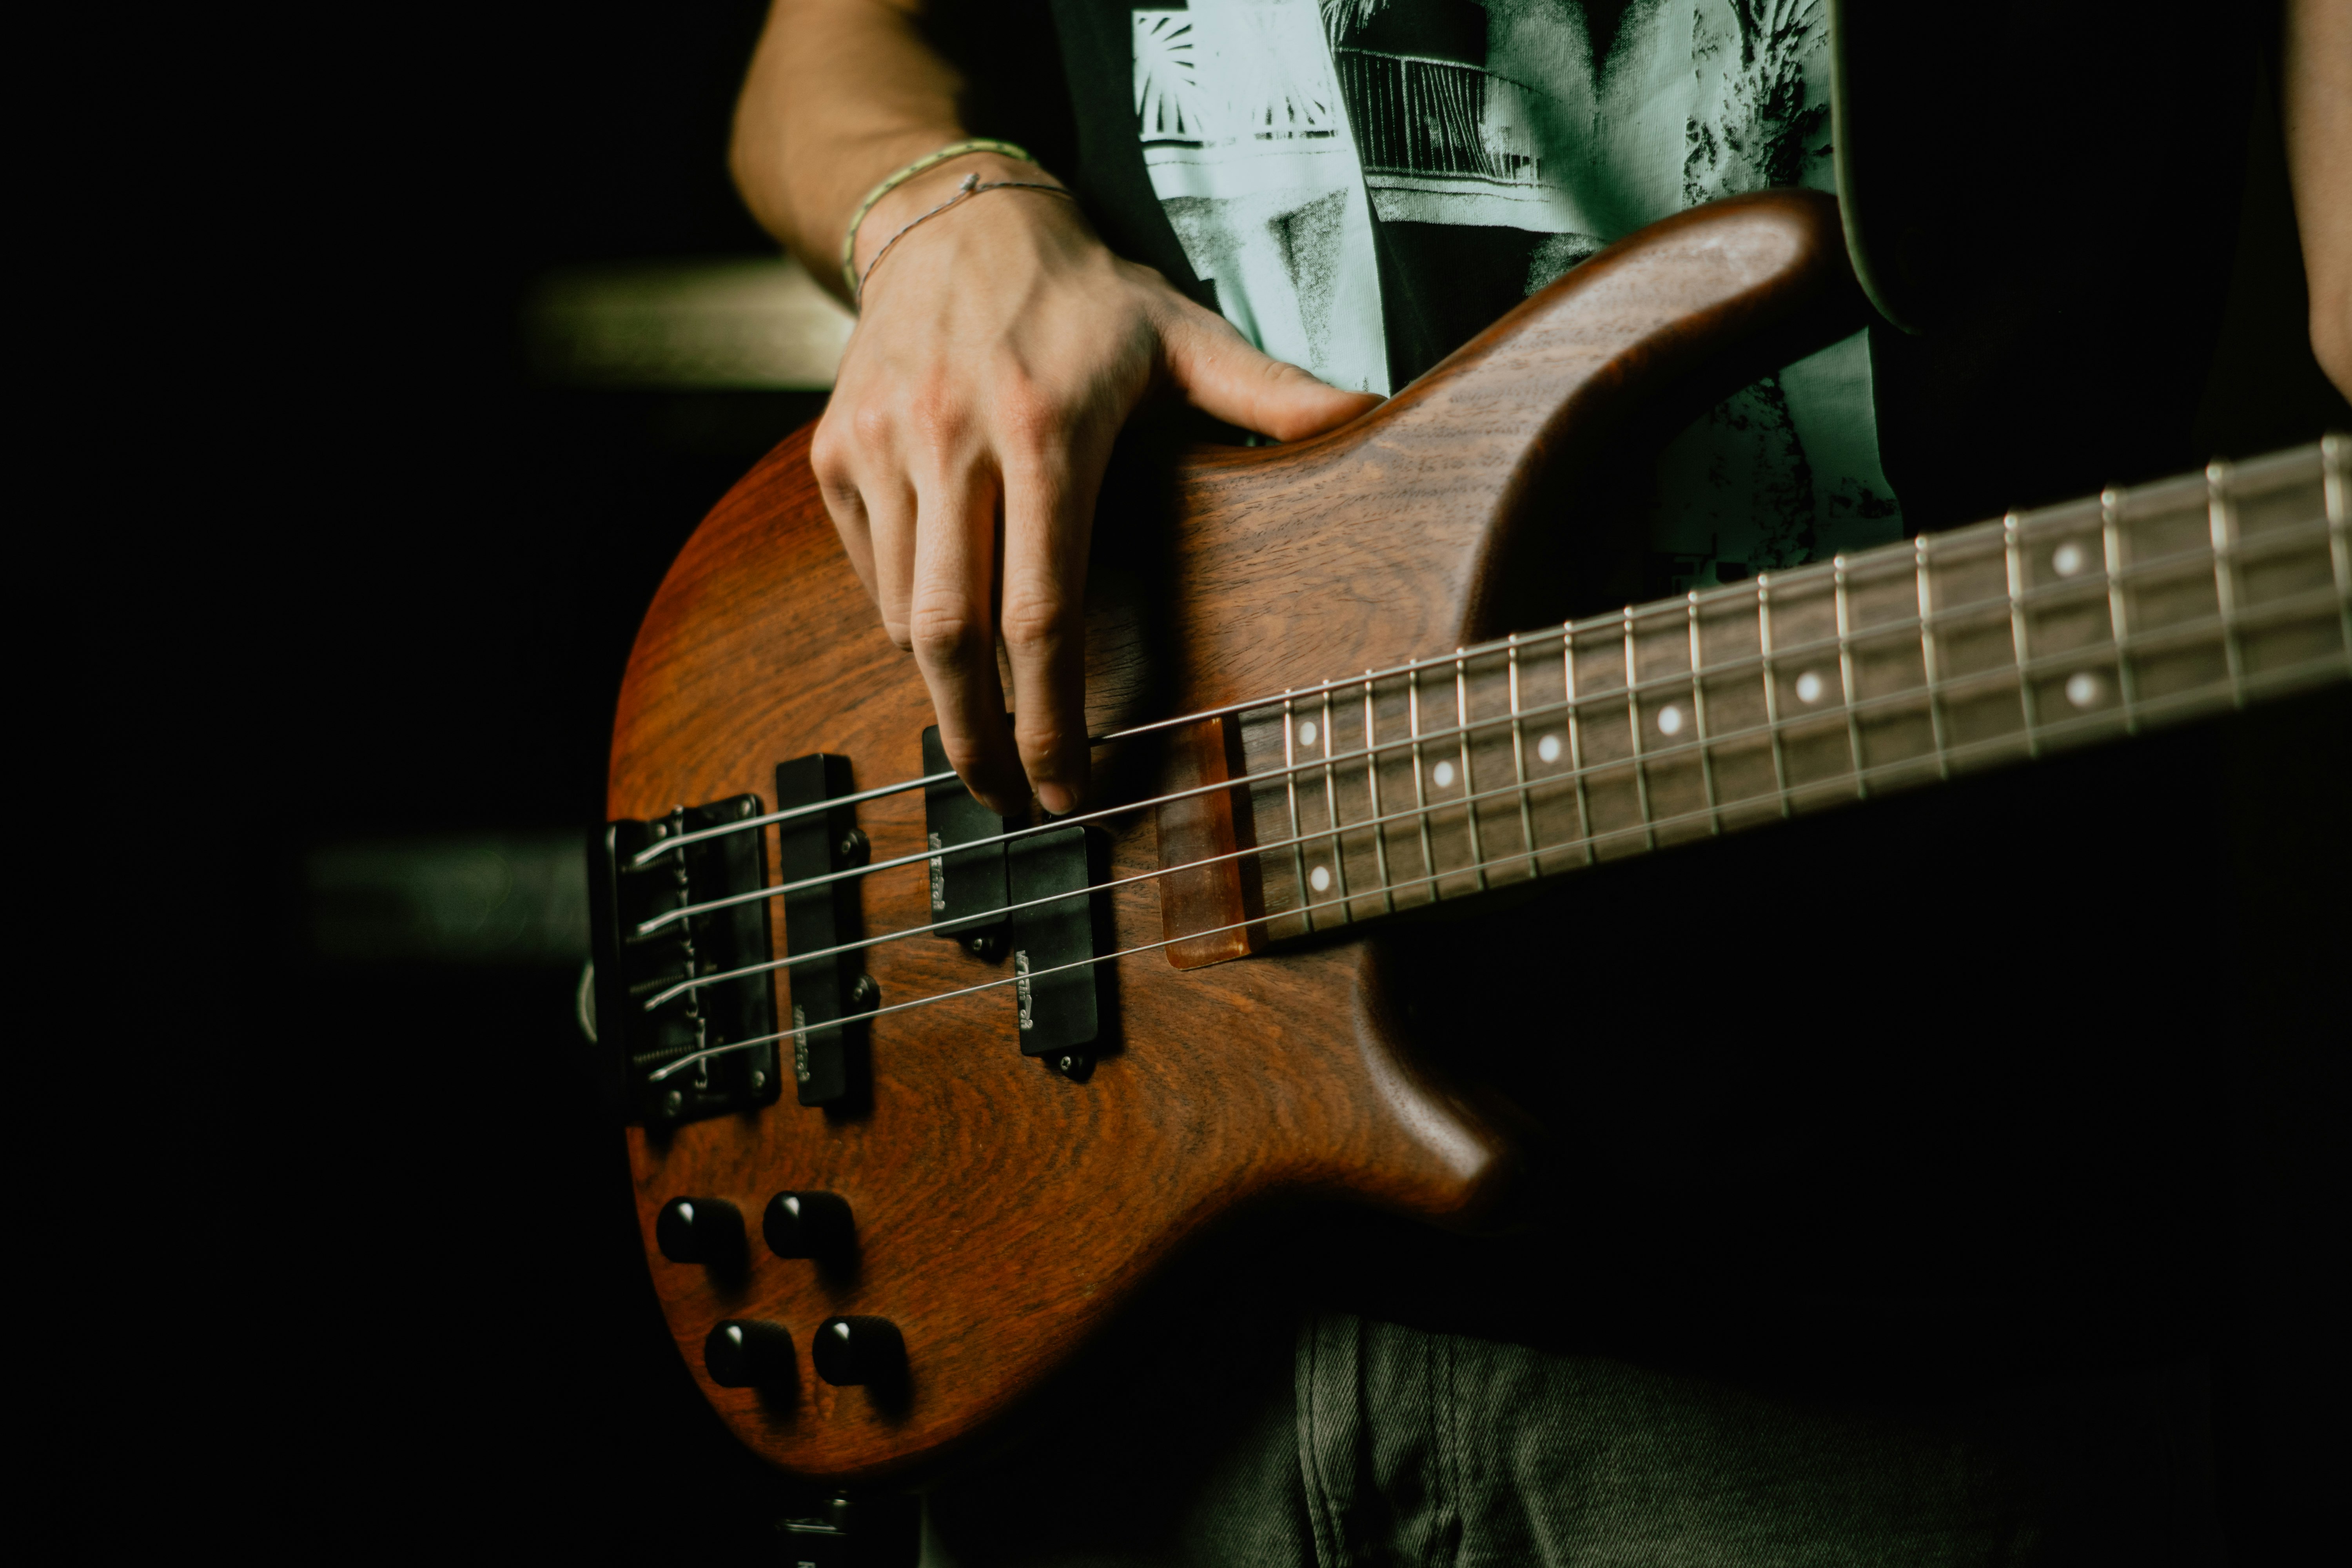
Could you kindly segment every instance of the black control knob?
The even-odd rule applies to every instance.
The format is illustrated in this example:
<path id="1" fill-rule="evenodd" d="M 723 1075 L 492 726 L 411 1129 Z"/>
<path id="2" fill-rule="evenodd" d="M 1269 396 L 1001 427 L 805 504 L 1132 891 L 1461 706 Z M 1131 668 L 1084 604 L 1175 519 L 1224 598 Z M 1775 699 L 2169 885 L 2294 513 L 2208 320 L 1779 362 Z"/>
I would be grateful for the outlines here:
<path id="1" fill-rule="evenodd" d="M 721 1272 L 739 1270 L 745 1260 L 746 1240 L 742 1219 L 735 1206 L 722 1200 L 698 1197 L 679 1197 L 667 1203 L 657 1216 L 655 1230 L 657 1247 L 666 1258 L 679 1264 L 700 1264 Z"/>
<path id="2" fill-rule="evenodd" d="M 784 1325 L 762 1320 L 725 1320 L 717 1324 L 705 1340 L 704 1355 L 706 1370 L 713 1382 L 723 1387 L 757 1388 L 772 1393 L 790 1391 L 797 1384 L 797 1369 L 793 1344 Z"/>
<path id="3" fill-rule="evenodd" d="M 863 1316 L 838 1316 L 826 1319 L 819 1327 L 812 1342 L 812 1356 L 818 1376 L 837 1386 L 871 1385 L 888 1387 L 904 1382 L 907 1362 L 904 1341 L 896 1326 L 885 1318 Z"/>
<path id="4" fill-rule="evenodd" d="M 838 1194 L 824 1192 L 784 1192 L 776 1194 L 767 1204 L 762 1218 L 762 1230 L 767 1245 L 776 1256 L 788 1258 L 837 1259 L 854 1249 L 855 1234 L 850 1207 Z"/>

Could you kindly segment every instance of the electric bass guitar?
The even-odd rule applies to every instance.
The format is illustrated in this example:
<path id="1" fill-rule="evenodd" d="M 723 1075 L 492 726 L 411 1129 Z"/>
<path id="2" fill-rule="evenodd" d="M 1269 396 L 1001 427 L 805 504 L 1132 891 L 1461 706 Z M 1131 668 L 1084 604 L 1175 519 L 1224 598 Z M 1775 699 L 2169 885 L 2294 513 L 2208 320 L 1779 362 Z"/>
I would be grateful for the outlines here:
<path id="1" fill-rule="evenodd" d="M 1413 1047 L 1367 931 L 1415 910 L 2196 718 L 2352 675 L 2351 447 L 2343 440 L 1574 619 L 1565 584 L 1602 558 L 1593 479 L 1644 411 L 1735 387 L 1857 325 L 1835 202 L 1780 191 L 1693 209 L 1583 263 L 1371 414 L 1292 446 L 1138 454 L 1098 509 L 1087 687 L 1098 803 L 1060 820 L 1000 819 L 971 800 L 941 760 L 922 679 L 887 638 L 838 544 L 808 467 L 808 431 L 788 437 L 717 506 L 673 565 L 639 632 L 620 695 L 594 879 L 598 1048 L 626 1128 L 645 1247 L 671 1330 L 712 1405 L 746 1445 L 789 1471 L 840 1484 L 918 1477 L 1067 1363 L 1190 1239 L 1234 1211 L 1289 1194 L 1343 1199 L 1449 1226 L 1493 1215 L 1517 1169 L 1511 1115 Z"/>

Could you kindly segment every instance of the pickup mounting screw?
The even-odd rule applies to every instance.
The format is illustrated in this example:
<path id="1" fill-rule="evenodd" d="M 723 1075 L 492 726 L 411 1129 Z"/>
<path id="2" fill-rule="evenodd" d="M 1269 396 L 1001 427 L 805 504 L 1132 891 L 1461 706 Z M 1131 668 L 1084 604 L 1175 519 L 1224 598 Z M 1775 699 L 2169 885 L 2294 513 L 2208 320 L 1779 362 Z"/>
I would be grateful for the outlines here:
<path id="1" fill-rule="evenodd" d="M 971 955 L 984 962 L 994 963 L 1002 957 L 1003 951 L 1003 939 L 1000 932 L 985 932 L 963 939 L 963 946 Z"/>
<path id="2" fill-rule="evenodd" d="M 843 836 L 836 846 L 836 854 L 845 865 L 861 866 L 866 863 L 870 857 L 870 842 L 862 830 L 853 827 Z"/>
<path id="3" fill-rule="evenodd" d="M 870 974 L 860 973 L 852 987 L 849 1009 L 854 1012 L 872 1011 L 880 1002 L 880 990 L 878 984 Z"/>

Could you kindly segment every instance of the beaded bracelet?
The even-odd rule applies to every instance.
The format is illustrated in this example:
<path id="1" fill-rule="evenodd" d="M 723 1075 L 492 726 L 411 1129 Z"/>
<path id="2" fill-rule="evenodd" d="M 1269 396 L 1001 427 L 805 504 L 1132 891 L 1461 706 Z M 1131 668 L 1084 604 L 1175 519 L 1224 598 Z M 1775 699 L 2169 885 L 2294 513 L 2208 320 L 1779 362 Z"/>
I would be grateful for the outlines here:
<path id="1" fill-rule="evenodd" d="M 855 247 L 860 225 L 874 206 L 898 186 L 919 174 L 953 158 L 981 153 L 992 153 L 1035 165 L 1037 162 L 1025 149 L 1008 142 L 990 139 L 970 139 L 947 145 L 913 162 L 886 177 L 866 195 L 850 220 L 842 248 L 842 275 L 845 287 L 855 295 L 860 281 L 854 267 Z"/>

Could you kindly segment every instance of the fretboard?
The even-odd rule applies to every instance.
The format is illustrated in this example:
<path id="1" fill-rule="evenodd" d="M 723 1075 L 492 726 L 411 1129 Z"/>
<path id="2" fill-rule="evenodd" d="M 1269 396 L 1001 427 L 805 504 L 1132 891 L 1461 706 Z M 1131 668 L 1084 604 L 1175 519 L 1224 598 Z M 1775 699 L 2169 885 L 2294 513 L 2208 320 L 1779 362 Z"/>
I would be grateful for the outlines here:
<path id="1" fill-rule="evenodd" d="M 1240 716 L 1265 936 L 1277 940 L 2202 716 L 2290 690 L 2352 678 L 2352 543 L 2347 543 L 2347 439 L 2336 436 L 2311 447 L 1780 572 L 1295 692 Z"/>

